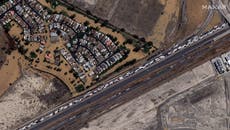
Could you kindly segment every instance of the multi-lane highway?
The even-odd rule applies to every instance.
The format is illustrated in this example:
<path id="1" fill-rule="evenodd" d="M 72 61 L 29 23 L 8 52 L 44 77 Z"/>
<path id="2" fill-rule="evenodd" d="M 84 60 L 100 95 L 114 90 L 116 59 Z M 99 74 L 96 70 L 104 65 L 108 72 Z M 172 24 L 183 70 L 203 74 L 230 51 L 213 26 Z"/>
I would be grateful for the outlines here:
<path id="1" fill-rule="evenodd" d="M 96 113 L 92 116 L 92 112 L 102 111 L 108 107 L 108 109 L 115 104 L 119 105 L 131 99 L 152 88 L 146 88 L 144 83 L 148 83 L 149 80 L 154 81 L 153 87 L 157 86 L 162 81 L 169 78 L 175 74 L 179 70 L 183 70 L 187 67 L 191 66 L 196 60 L 205 55 L 212 49 L 217 47 L 222 44 L 215 45 L 215 41 L 221 38 L 230 33 L 228 24 L 222 24 L 224 25 L 217 26 L 212 30 L 206 33 L 199 36 L 192 37 L 192 38 L 163 52 L 152 59 L 148 60 L 146 63 L 141 66 L 123 74 L 120 76 L 112 79 L 95 89 L 59 107 L 24 125 L 19 129 L 58 129 L 65 125 L 74 121 L 79 121 L 83 114 L 89 113 L 90 117 L 92 117 L 96 116 Z M 80 120 L 83 121 L 83 119 Z"/>

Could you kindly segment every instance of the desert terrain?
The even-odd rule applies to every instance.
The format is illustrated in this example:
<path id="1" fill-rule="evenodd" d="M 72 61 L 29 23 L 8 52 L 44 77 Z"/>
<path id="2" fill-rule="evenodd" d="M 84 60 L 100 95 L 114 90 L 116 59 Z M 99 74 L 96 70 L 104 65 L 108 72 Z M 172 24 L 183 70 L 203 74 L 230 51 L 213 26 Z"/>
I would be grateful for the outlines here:
<path id="1" fill-rule="evenodd" d="M 132 0 L 104 0 L 89 2 L 88 0 L 80 1 L 68 0 L 68 2 L 70 2 L 76 5 L 85 10 L 89 10 L 90 11 L 97 16 L 110 21 L 113 24 L 121 28 L 125 28 L 128 31 L 141 36 L 146 36 L 150 34 L 153 27 L 157 20 L 161 14 L 161 11 L 163 11 L 164 5 L 161 4 L 160 1 L 146 0 L 138 0 L 140 1 Z M 132 6 L 129 5 L 132 4 Z"/>
<path id="2" fill-rule="evenodd" d="M 1 76 L 0 81 L 0 95 L 4 93 L 7 89 L 10 83 L 11 85 L 20 75 L 19 68 L 17 63 L 17 59 L 15 57 L 15 53 L 11 53 L 11 50 L 9 48 L 9 42 L 10 42 L 6 35 L 5 31 L 1 25 L 0 28 L 0 36 L 1 34 L 0 41 L 0 72 Z"/>
<path id="3" fill-rule="evenodd" d="M 211 64 L 212 63 L 208 62 L 204 64 L 197 67 L 192 70 L 185 73 L 178 77 L 143 95 L 121 106 L 120 106 L 88 123 L 87 127 L 80 129 L 83 130 L 146 130 L 158 130 L 157 109 L 157 107 L 169 98 L 190 88 L 208 79 L 215 77 L 216 73 L 213 69 Z"/>
<path id="4" fill-rule="evenodd" d="M 124 29 L 132 34 L 136 34 L 140 37 L 144 37 L 148 41 L 152 41 L 156 47 L 166 47 L 181 39 L 194 33 L 203 31 L 202 25 L 206 22 L 210 24 L 204 29 L 208 30 L 214 26 L 222 22 L 222 20 L 217 12 L 211 12 L 202 9 L 201 5 L 209 4 L 208 0 L 202 0 L 195 2 L 192 0 L 187 0 L 186 5 L 186 23 L 179 23 L 181 15 L 179 8 L 180 4 L 179 0 L 158 0 L 160 1 L 146 0 L 132 1 L 132 6 L 130 6 L 130 0 L 88 0 L 78 1 L 72 0 L 73 3 L 86 10 L 89 10 L 96 15 L 105 19 L 117 26 Z M 201 105 L 208 101 L 217 100 L 224 97 L 224 81 L 228 82 L 230 75 L 226 75 L 226 79 L 220 78 L 216 78 L 216 74 L 213 69 L 210 62 L 208 62 L 166 83 L 144 95 L 115 109 L 88 123 L 88 127 L 81 130 L 134 130 L 147 129 L 151 130 L 155 129 L 158 130 L 159 122 L 157 119 L 159 112 L 157 107 L 171 97 L 184 92 L 204 81 L 213 78 L 218 81 L 209 87 L 217 86 L 221 86 L 214 95 L 214 98 L 206 99 L 196 102 L 196 104 L 190 104 L 187 106 L 177 106 L 174 103 L 169 110 L 179 108 L 183 109 L 181 113 L 175 110 L 169 114 L 170 123 L 171 128 L 175 128 L 179 119 L 183 123 L 181 118 L 185 117 L 176 118 L 174 123 L 174 115 L 180 115 L 184 112 L 193 113 L 197 110 L 201 110 L 199 114 L 208 113 L 204 119 L 197 115 L 192 118 L 199 119 L 200 122 L 195 125 L 200 129 L 210 129 L 223 128 L 218 125 L 213 125 L 207 128 L 206 125 L 212 121 L 205 122 L 206 118 L 210 118 L 212 114 L 210 111 L 216 111 L 216 118 L 220 119 L 219 123 L 224 125 L 221 116 L 227 116 L 223 114 L 226 104 L 219 104 L 219 101 L 214 105 L 221 106 L 220 110 L 216 108 L 207 110 Z M 2 95 L 0 99 L 0 130 L 12 129 L 39 115 L 42 112 L 50 109 L 65 101 L 71 97 L 68 88 L 52 76 L 44 77 L 45 74 L 35 71 L 23 70 L 23 66 L 28 66 L 24 61 L 24 65 L 20 64 L 22 60 L 17 51 L 13 51 L 10 55 L 6 55 L 1 49 L 0 54 L 0 74 L 4 74 L 0 80 L 0 95 Z M 65 7 L 57 6 L 56 8 L 57 12 L 65 11 L 70 15 L 76 14 L 75 20 L 81 23 L 89 20 L 90 26 L 99 27 L 102 32 L 109 33 L 118 38 L 119 44 L 121 44 L 125 41 L 125 37 L 119 33 L 115 32 L 108 28 L 99 26 L 101 25 L 93 21 L 82 15 L 72 11 L 68 11 Z M 147 56 L 147 54 L 131 51 L 128 58 L 115 66 L 102 76 L 105 77 L 112 74 L 120 66 L 131 60 L 135 59 L 139 60 Z M 11 31 L 11 36 L 22 31 L 15 25 Z M 51 9 L 49 4 L 43 0 L 38 0 L 43 4 Z M 133 46 L 128 43 L 127 48 L 133 50 Z M 212 13 L 210 21 L 206 21 L 207 17 Z M 34 48 L 35 44 L 31 44 L 28 48 Z M 38 69 L 45 70 L 40 65 Z M 196 106 L 193 110 L 187 108 Z M 63 69 L 67 72 L 70 68 Z M 212 108 L 214 104 L 209 104 Z M 218 116 L 218 111 L 222 112 Z M 3 64 L 1 68 L 1 60 Z M 222 94 L 219 98 L 218 94 Z M 56 48 L 56 45 L 51 48 Z"/>
<path id="5" fill-rule="evenodd" d="M 200 84 L 191 89 L 180 94 L 167 102 L 163 105 L 161 107 L 159 112 L 161 116 L 161 121 L 162 129 L 174 130 L 177 129 L 187 129 L 210 130 L 225 130 L 228 128 L 229 120 L 229 87 L 230 77 L 229 73 L 224 75 L 216 78 L 205 83 Z"/>
<path id="6" fill-rule="evenodd" d="M 148 0 L 141 0 L 137 1 L 133 0 L 132 1 L 124 0 L 84 0 L 80 1 L 68 0 L 66 1 L 84 10 L 89 11 L 93 14 L 103 19 L 108 20 L 112 24 L 120 28 L 124 28 L 127 32 L 139 36 L 139 38 L 144 37 L 148 41 L 152 41 L 156 47 L 161 48 L 166 48 L 178 41 L 182 40 L 194 34 L 201 33 L 205 31 L 222 22 L 217 10 L 209 10 L 202 8 L 202 5 L 210 5 L 211 3 L 207 0 L 201 0 L 197 1 L 191 0 L 154 0 L 156 1 Z M 132 6 L 129 5 L 132 4 Z"/>
<path id="7" fill-rule="evenodd" d="M 89 10 L 93 14 L 103 19 L 108 20 L 112 24 L 120 28 L 124 28 L 128 32 L 135 35 L 139 35 L 139 38 L 144 37 L 148 41 L 152 41 L 157 48 L 161 45 L 159 43 L 164 41 L 166 37 L 165 33 L 168 26 L 173 23 L 177 24 L 179 12 L 179 0 L 138 0 L 140 1 L 134 0 L 96 0 L 85 0 L 81 1 L 67 0 L 70 4 L 71 3 L 84 10 Z"/>
<path id="8" fill-rule="evenodd" d="M 39 73 L 35 73 L 30 71 L 24 71 L 23 76 L 19 79 L 13 84 L 10 87 L 6 92 L 5 94 L 1 96 L 0 101 L 0 110 L 1 108 L 0 117 L 0 129 L 2 130 L 6 130 L 13 129 L 18 126 L 21 125 L 27 121 L 31 120 L 33 117 L 37 116 L 42 112 L 46 111 L 55 106 L 61 103 L 62 103 L 71 97 L 71 96 L 66 86 L 64 86 L 61 82 L 56 79 L 49 80 L 51 79 L 44 77 L 40 77 Z"/>
<path id="9" fill-rule="evenodd" d="M 3 37 L 0 37 L 0 42 L 1 40 L 0 45 L 0 69 L 4 62 L 5 62 L 7 53 L 6 54 L 8 47 L 8 45 L 9 41 L 5 33 L 5 31 L 1 25 L 0 28 L 0 35 Z"/>

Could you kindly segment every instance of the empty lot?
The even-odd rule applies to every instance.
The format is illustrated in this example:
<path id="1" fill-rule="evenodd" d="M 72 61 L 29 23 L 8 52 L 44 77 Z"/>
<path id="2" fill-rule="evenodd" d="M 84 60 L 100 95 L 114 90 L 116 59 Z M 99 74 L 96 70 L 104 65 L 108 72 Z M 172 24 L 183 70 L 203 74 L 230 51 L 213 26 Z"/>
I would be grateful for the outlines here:
<path id="1" fill-rule="evenodd" d="M 157 115 L 157 108 L 159 104 L 160 104 L 166 99 L 175 94 L 190 88 L 199 83 L 215 75 L 215 72 L 214 72 L 210 62 L 208 62 L 195 68 L 191 71 L 189 71 L 176 78 L 145 94 L 121 106 L 114 109 L 107 113 L 106 113 L 92 121 L 90 121 L 87 128 L 82 128 L 82 130 L 160 130 L 156 127 L 158 122 L 156 117 Z M 172 95 L 168 96 L 170 92 Z"/>
<path id="2" fill-rule="evenodd" d="M 30 120 L 34 117 L 39 116 L 41 112 L 42 113 L 59 104 L 64 102 L 71 97 L 66 86 L 65 86 L 57 80 L 56 79 L 52 80 L 40 76 L 34 73 L 29 72 L 25 71 L 23 76 L 19 79 L 1 96 L 0 101 L 0 129 L 3 130 L 7 130 L 12 129 Z"/>
<path id="3" fill-rule="evenodd" d="M 111 23 L 118 27 L 123 28 L 129 32 L 133 34 L 136 34 L 143 37 L 147 37 L 147 36 L 152 34 L 152 30 L 157 21 L 161 14 L 164 8 L 164 6 L 160 1 L 154 0 L 99 0 L 85 0 L 81 1 L 67 0 L 77 6 L 85 10 L 89 10 L 95 15 L 107 20 Z"/>

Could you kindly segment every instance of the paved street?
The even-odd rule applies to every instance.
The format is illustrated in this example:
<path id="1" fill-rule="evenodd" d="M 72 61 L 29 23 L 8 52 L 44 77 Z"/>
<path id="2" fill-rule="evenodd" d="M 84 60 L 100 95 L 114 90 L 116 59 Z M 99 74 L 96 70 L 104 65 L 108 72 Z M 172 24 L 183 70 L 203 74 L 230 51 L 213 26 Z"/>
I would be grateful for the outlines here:
<path id="1" fill-rule="evenodd" d="M 214 38 L 221 35 L 221 34 L 227 32 L 228 28 L 215 34 L 211 36 L 206 39 L 201 40 L 197 43 L 189 47 L 184 49 L 160 62 L 122 81 L 94 96 L 72 107 L 68 108 L 62 112 L 59 113 L 43 122 L 39 123 L 31 128 L 34 129 L 58 129 L 67 124 L 71 123 L 71 121 L 81 120 L 83 122 L 85 121 L 81 119 L 82 114 L 87 113 L 94 113 L 98 111 L 102 111 L 102 109 L 109 108 L 115 104 L 119 105 L 143 93 L 152 88 L 146 88 L 144 84 L 151 80 L 152 81 L 154 80 L 156 84 L 152 86 L 155 87 L 161 82 L 173 77 L 175 74 L 175 72 L 180 72 L 186 69 L 186 67 L 190 67 L 198 61 L 198 59 L 203 58 L 203 56 L 207 55 L 212 49 L 216 49 L 222 46 L 224 44 L 217 43 L 213 41 Z M 96 116 L 96 114 L 93 115 Z"/>

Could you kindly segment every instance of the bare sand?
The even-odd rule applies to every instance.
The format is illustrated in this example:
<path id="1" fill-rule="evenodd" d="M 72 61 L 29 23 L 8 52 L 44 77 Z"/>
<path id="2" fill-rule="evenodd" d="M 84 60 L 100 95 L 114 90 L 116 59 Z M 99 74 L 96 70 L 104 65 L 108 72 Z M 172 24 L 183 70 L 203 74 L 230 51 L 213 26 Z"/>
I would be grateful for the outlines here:
<path id="1" fill-rule="evenodd" d="M 221 22 L 221 17 L 219 13 L 220 12 L 215 11 L 214 14 L 214 15 L 209 25 L 206 27 L 205 32 L 210 30 L 215 26 L 221 23 L 222 21 Z"/>
<path id="2" fill-rule="evenodd" d="M 0 72 L 1 76 L 0 81 L 0 96 L 11 86 L 9 85 L 14 83 L 14 81 L 15 81 L 20 77 L 21 73 L 20 74 L 20 69 L 18 61 L 19 61 L 20 57 L 16 51 L 11 51 L 13 52 L 9 55 L 6 55 L 6 59 L 2 66 L 1 68 L 0 66 Z M 2 43 L 3 41 L 7 41 L 9 40 L 5 37 L 7 36 L 2 36 L 1 39 Z M 15 28 L 17 26 L 15 25 L 11 28 Z M 11 30 L 9 33 L 10 33 L 13 31 Z M 14 33 L 17 33 L 17 29 L 16 32 Z M 14 24 L 13 22 L 12 24 Z M 1 49 L 0 51 L 2 51 Z"/>
<path id="3" fill-rule="evenodd" d="M 39 93 L 49 93 L 51 90 L 50 84 L 42 78 L 34 75 L 29 74 L 24 76 L 20 79 L 2 96 L 0 100 L 0 110 L 1 108 L 0 115 L 0 129 L 3 130 L 11 129 L 16 125 L 18 125 L 22 123 L 26 120 L 31 119 L 31 117 L 33 117 L 41 111 L 47 108 L 46 104 L 41 102 L 40 101 L 38 97 Z"/>
<path id="4" fill-rule="evenodd" d="M 45 62 L 43 62 L 44 56 L 45 58 L 45 53 L 43 53 L 38 56 L 39 60 L 40 58 L 40 63 L 38 63 L 38 64 L 34 62 L 33 65 L 34 68 L 48 73 L 56 76 L 62 80 L 68 87 L 69 88 L 71 93 L 73 94 L 77 93 L 76 92 L 74 84 L 71 84 L 71 81 L 74 80 L 79 81 L 79 79 L 77 80 L 74 78 L 72 73 L 69 73 L 69 72 L 71 69 L 71 67 L 65 59 L 61 56 L 61 60 L 64 62 L 58 67 L 55 65 L 50 64 Z M 57 48 L 55 47 L 59 47 L 59 48 L 64 46 L 64 43 L 63 45 L 57 44 L 52 44 L 54 45 L 50 46 L 45 50 L 49 50 L 53 56 L 53 51 Z M 54 71 L 54 67 L 62 69 L 61 70 L 60 72 L 59 72 L 55 70 Z M 46 68 L 48 67 L 45 67 L 49 65 L 53 67 L 52 69 Z M 67 72 L 67 75 L 66 75 L 63 73 Z"/>
<path id="5" fill-rule="evenodd" d="M 23 76 L 18 80 L 11 86 L 10 87 L 5 94 L 1 96 L 0 101 L 0 129 L 3 130 L 15 129 L 15 127 L 17 127 L 21 125 L 44 112 L 53 107 L 54 107 L 59 104 L 70 98 L 70 95 L 65 87 L 65 86 L 58 81 L 42 75 L 42 77 L 41 77 L 39 72 L 34 73 L 34 72 L 30 71 L 26 70 L 28 71 L 23 71 Z"/>
<path id="6" fill-rule="evenodd" d="M 14 51 L 10 54 L 12 55 L 7 55 L 7 58 L 5 62 L 1 68 L 0 69 L 1 78 L 0 79 L 0 95 L 2 95 L 10 86 L 12 84 L 19 78 L 21 74 L 20 72 L 20 68 L 18 64 L 18 56 L 17 52 Z"/>
<path id="7" fill-rule="evenodd" d="M 168 25 L 169 24 L 173 21 L 176 22 L 179 14 L 179 1 L 177 0 L 160 0 L 161 4 L 165 6 L 163 12 L 164 14 L 160 16 L 154 28 L 153 27 L 152 35 L 151 35 L 147 37 L 147 41 L 153 41 L 155 46 L 159 48 L 161 44 L 159 43 L 164 42 L 164 41 L 166 37 L 166 32 Z"/>
<path id="8" fill-rule="evenodd" d="M 206 17 L 208 13 L 208 10 L 203 9 L 202 6 L 203 5 L 208 5 L 210 4 L 208 0 L 199 0 L 195 2 L 193 1 L 195 0 L 187 0 L 187 18 L 188 20 L 186 28 L 187 32 L 187 35 L 191 34 L 193 32 L 197 29 L 198 26 L 202 25 L 202 24 L 205 20 Z"/>

